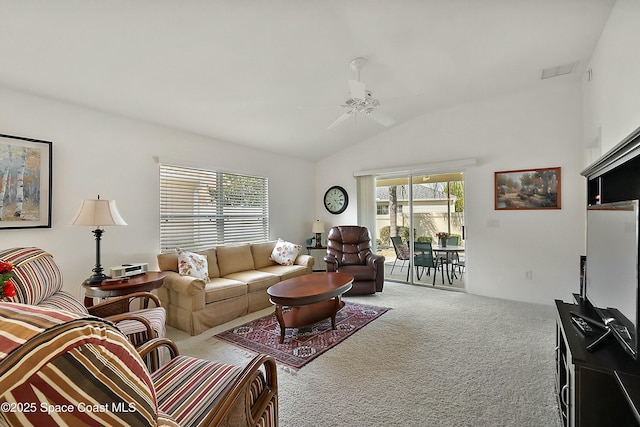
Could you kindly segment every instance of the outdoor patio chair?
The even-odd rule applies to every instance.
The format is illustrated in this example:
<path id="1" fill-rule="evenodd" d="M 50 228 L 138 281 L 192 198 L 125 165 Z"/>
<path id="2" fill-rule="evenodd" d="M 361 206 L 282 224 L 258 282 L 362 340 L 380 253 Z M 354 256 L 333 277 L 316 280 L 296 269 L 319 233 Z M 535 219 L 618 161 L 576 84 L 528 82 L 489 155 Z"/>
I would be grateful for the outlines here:
<path id="1" fill-rule="evenodd" d="M 395 251 L 396 257 L 393 264 L 392 269 L 390 274 L 393 274 L 393 271 L 398 260 L 402 260 L 401 271 L 404 266 L 406 261 L 410 259 L 410 255 L 408 246 L 402 242 L 402 238 L 400 236 L 390 237 Z"/>
<path id="2" fill-rule="evenodd" d="M 416 269 L 416 276 L 419 281 L 427 268 L 427 275 L 430 275 L 430 269 L 434 268 L 433 281 L 432 285 L 435 285 L 438 267 L 441 269 L 442 281 L 444 285 L 444 271 L 445 265 L 444 265 L 441 257 L 435 257 L 433 253 L 433 249 L 430 242 L 415 242 L 414 247 L 414 265 Z M 407 282 L 409 278 L 409 270 L 407 273 Z"/>
<path id="3" fill-rule="evenodd" d="M 460 275 L 459 279 L 462 280 L 464 272 L 466 271 L 466 260 L 462 257 L 460 258 L 459 258 L 456 264 L 458 271 Z"/>
<path id="4" fill-rule="evenodd" d="M 447 254 L 448 255 L 441 258 L 443 263 L 451 266 L 450 272 L 451 270 L 452 277 L 456 277 L 455 271 L 460 261 L 460 255 L 456 252 L 452 252 Z M 460 246 L 459 236 L 452 236 L 447 239 L 447 246 Z"/>

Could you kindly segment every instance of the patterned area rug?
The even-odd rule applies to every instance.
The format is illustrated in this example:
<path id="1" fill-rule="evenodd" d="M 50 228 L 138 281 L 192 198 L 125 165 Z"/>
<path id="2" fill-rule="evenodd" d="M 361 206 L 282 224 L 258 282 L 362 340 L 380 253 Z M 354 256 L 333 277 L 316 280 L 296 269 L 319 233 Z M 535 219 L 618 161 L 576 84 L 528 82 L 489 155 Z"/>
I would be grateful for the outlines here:
<path id="1" fill-rule="evenodd" d="M 345 306 L 336 314 L 336 330 L 331 329 L 331 319 L 326 319 L 307 327 L 299 328 L 287 328 L 284 342 L 279 344 L 280 327 L 274 313 L 218 334 L 214 337 L 254 352 L 268 354 L 274 357 L 278 363 L 297 369 L 302 367 L 309 362 L 346 339 L 360 329 L 386 312 L 388 308 L 346 302 Z"/>

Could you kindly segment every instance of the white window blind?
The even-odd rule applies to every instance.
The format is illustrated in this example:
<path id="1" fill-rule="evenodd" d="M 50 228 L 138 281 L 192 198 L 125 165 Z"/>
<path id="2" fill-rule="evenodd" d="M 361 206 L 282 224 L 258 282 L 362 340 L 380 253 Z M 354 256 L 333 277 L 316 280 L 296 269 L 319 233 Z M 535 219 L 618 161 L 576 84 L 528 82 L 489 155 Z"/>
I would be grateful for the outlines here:
<path id="1" fill-rule="evenodd" d="M 198 251 L 229 243 L 263 242 L 268 240 L 269 233 L 268 202 L 268 178 L 160 164 L 160 240 L 162 252 L 168 252 L 178 248 Z"/>

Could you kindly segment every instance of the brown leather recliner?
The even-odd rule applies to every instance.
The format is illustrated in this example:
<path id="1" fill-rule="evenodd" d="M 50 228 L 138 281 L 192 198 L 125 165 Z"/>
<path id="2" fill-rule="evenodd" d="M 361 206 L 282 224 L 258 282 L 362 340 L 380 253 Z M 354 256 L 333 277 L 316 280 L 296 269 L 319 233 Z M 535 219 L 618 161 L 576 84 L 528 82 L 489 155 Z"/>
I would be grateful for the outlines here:
<path id="1" fill-rule="evenodd" d="M 341 272 L 349 274 L 354 277 L 352 288 L 346 295 L 355 295 L 372 294 L 383 291 L 384 277 L 384 256 L 374 254 L 371 249 L 369 231 L 366 227 L 356 226 L 333 226 L 327 236 L 327 254 L 324 258 L 327 272 Z"/>

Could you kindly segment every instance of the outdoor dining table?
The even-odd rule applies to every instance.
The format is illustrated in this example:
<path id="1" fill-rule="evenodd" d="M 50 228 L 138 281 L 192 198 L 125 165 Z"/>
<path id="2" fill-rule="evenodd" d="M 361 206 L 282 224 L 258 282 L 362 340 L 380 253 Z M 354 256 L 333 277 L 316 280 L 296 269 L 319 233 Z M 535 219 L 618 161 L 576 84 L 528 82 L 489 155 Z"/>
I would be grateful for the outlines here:
<path id="1" fill-rule="evenodd" d="M 448 267 L 445 267 L 449 284 L 453 284 L 453 277 L 457 277 L 455 274 L 454 265 L 450 258 L 452 254 L 459 254 L 465 252 L 465 247 L 463 246 L 450 245 L 444 246 L 435 245 L 431 247 L 436 254 L 446 254 L 446 263 L 447 265 L 451 264 L 451 274 L 450 276 Z"/>

